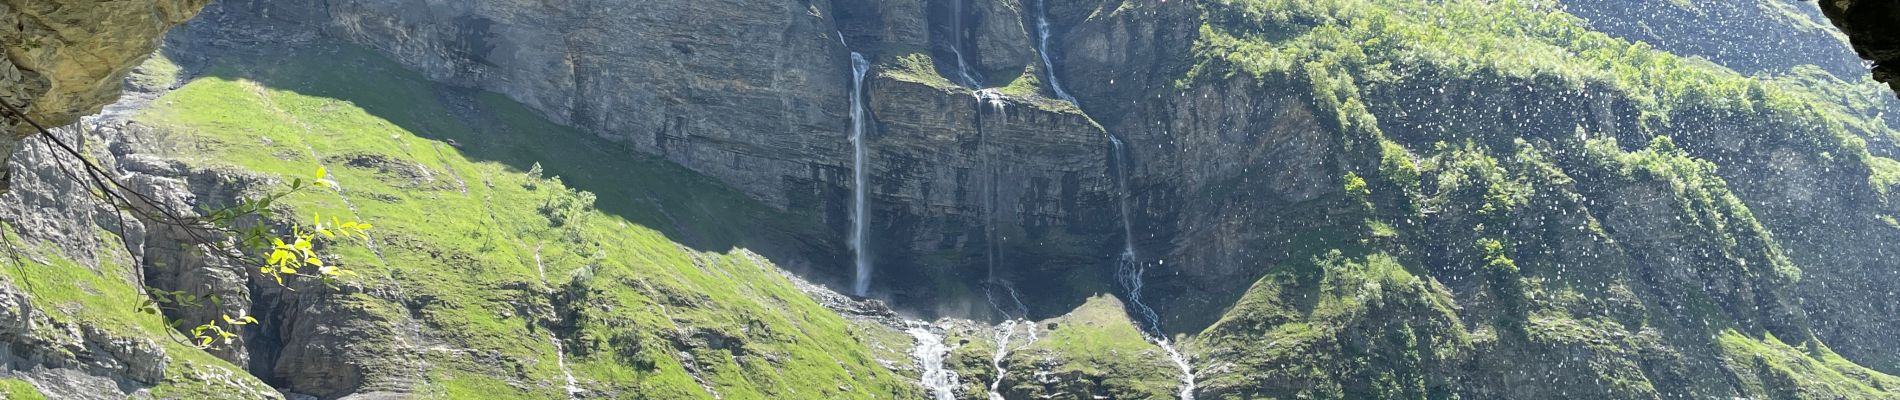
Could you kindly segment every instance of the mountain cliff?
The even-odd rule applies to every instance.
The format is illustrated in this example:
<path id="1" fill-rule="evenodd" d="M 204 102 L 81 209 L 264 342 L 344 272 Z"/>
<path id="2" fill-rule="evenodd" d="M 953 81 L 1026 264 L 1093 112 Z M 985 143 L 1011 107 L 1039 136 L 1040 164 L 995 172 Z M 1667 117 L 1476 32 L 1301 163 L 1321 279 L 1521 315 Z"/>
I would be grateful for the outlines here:
<path id="1" fill-rule="evenodd" d="M 278 203 L 266 221 L 314 212 L 375 222 L 371 240 L 331 249 L 360 275 L 336 287 L 282 285 L 193 251 L 175 228 L 86 202 L 59 157 L 30 149 L 15 161 L 17 189 L 0 200 L 18 268 L 0 268 L 12 325 L 2 387 L 63 398 L 1010 398 L 1900 398 L 1899 261 L 1879 244 L 1900 240 L 1891 193 L 1900 178 L 1890 96 L 1862 77 L 1843 38 L 1815 28 L 1822 13 L 1811 4 L 1606 1 L 1516 2 L 1391 0 L 928 0 L 753 2 L 225 0 L 168 37 L 161 55 L 133 74 L 131 98 L 83 125 L 88 153 L 135 189 L 182 211 L 225 205 L 322 166 L 339 186 Z M 261 320 L 229 345 L 202 351 L 177 341 L 163 323 L 241 312 Z M 147 289 L 220 294 L 219 305 L 152 316 L 126 311 Z"/>

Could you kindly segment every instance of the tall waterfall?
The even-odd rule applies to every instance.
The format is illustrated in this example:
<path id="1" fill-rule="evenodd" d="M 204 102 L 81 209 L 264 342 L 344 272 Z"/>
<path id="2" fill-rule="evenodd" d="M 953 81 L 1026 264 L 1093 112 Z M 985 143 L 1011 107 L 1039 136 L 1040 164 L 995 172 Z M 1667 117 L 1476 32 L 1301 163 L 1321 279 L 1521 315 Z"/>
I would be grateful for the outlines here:
<path id="1" fill-rule="evenodd" d="M 855 273 L 852 292 L 858 296 L 868 295 L 872 267 L 868 253 L 868 243 L 866 193 L 868 182 L 866 169 L 867 159 L 865 134 L 867 119 L 863 97 L 863 82 L 869 68 L 869 62 L 859 53 L 851 52 L 853 79 L 851 101 L 852 132 L 850 139 L 854 147 L 853 168 L 853 190 L 852 231 L 848 242 L 854 251 Z"/>
<path id="2" fill-rule="evenodd" d="M 911 354 L 921 369 L 921 381 L 933 400 L 956 400 L 955 392 L 958 376 L 956 372 L 945 368 L 944 361 L 950 350 L 944 343 L 941 336 L 923 327 L 914 327 L 906 330 L 917 342 L 917 346 L 912 349 Z"/>
<path id="3" fill-rule="evenodd" d="M 1179 393 L 1180 399 L 1193 400 L 1196 386 L 1196 378 L 1189 359 L 1177 350 L 1161 330 L 1158 314 L 1141 300 L 1144 270 L 1136 250 L 1129 199 L 1133 195 L 1128 180 L 1129 168 L 1125 146 L 1119 138 L 1111 133 L 1107 136 L 1112 146 L 1110 155 L 1112 172 L 1123 193 L 1119 199 L 1119 209 L 1124 237 L 1124 245 L 1117 261 L 1117 279 L 1126 292 L 1125 296 L 1132 311 L 1138 314 L 1142 320 L 1144 334 L 1153 342 L 1164 350 L 1171 360 L 1182 371 L 1182 383 Z M 1035 9 L 1037 41 L 1037 49 L 1047 75 L 1051 90 L 1059 98 L 1080 107 L 1079 101 L 1066 92 L 1057 76 L 1049 44 L 1052 29 L 1047 17 L 1046 0 L 1038 0 Z"/>

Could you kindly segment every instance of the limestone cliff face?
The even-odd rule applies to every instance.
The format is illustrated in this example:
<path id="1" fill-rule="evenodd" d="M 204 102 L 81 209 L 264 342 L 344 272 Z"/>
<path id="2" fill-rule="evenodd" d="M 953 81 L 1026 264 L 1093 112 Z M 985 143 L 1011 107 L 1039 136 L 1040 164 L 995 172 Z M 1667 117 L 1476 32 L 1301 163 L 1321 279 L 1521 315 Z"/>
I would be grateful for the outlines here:
<path id="1" fill-rule="evenodd" d="M 150 0 L 128 1 L 64 0 L 10 0 L 0 3 L 0 77 L 0 100 L 26 112 L 30 118 L 49 127 L 62 126 L 77 121 L 79 117 L 97 112 L 117 97 L 128 73 L 155 50 L 168 29 L 192 19 L 210 0 Z M 6 138 L 0 139 L 0 154 L 9 157 L 14 153 L 19 139 L 35 133 L 24 121 L 2 120 L 8 131 Z"/>
<path id="2" fill-rule="evenodd" d="M 1106 174 L 1107 135 L 1078 112 L 1050 106 L 1047 99 L 1006 98 L 1000 108 L 982 104 L 970 89 L 945 87 L 937 76 L 922 80 L 886 70 L 903 70 L 900 57 L 913 54 L 935 61 L 924 68 L 955 77 L 954 50 L 964 52 L 973 72 L 1001 85 L 1024 73 L 1035 58 L 1021 5 L 1014 1 L 899 1 L 844 4 L 842 12 L 825 2 L 700 1 L 633 5 L 591 0 L 543 4 L 514 1 L 430 2 L 347 0 L 291 3 L 235 0 L 212 6 L 208 19 L 250 21 L 262 30 L 310 29 L 373 47 L 435 80 L 502 93 L 559 121 L 626 145 L 628 151 L 655 154 L 721 180 L 769 204 L 801 212 L 820 211 L 839 233 L 848 230 L 851 183 L 848 51 L 859 51 L 878 62 L 866 91 L 874 117 L 870 159 L 875 263 L 924 267 L 884 269 L 875 279 L 951 279 L 976 285 L 991 276 L 986 249 L 1021 244 L 1023 264 L 1055 257 L 1078 269 L 1104 244 L 1112 222 L 1079 218 L 1108 209 L 1113 188 Z M 837 243 L 832 251 L 811 255 L 810 266 L 848 277 L 849 252 Z M 975 287 L 954 292 L 896 293 L 898 297 L 920 299 L 942 295 L 974 302 Z M 1064 251 L 1047 254 L 1032 243 L 1069 242 Z"/>

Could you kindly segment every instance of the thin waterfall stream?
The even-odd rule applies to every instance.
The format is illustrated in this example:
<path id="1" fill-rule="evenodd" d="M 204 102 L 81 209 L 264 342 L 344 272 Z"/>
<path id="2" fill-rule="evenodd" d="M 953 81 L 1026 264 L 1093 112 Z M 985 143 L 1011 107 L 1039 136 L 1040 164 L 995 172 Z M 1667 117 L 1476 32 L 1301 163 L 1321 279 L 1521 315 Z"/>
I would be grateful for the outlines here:
<path id="1" fill-rule="evenodd" d="M 988 399 L 993 400 L 1006 400 L 1001 394 L 1001 385 L 1007 373 L 1004 362 L 1009 353 L 1013 350 L 1010 346 L 1015 335 L 1016 327 L 1022 326 L 1028 339 L 1020 346 L 1025 347 L 1036 342 L 1038 338 L 1035 328 L 1035 322 L 1029 319 L 1028 308 L 1021 300 L 1016 289 L 1005 281 L 996 280 L 992 277 L 991 282 L 986 284 L 985 293 L 991 303 L 1006 319 L 1003 323 L 997 326 L 995 335 L 996 347 L 991 359 L 993 369 L 996 373 L 988 387 Z M 996 301 L 993 291 L 993 286 L 1000 286 L 1006 290 L 1021 317 L 1016 319 Z"/>
<path id="2" fill-rule="evenodd" d="M 579 383 L 567 361 L 567 352 L 564 344 L 555 333 L 554 329 L 549 327 L 547 336 L 555 351 L 557 358 L 557 366 L 564 376 L 564 388 L 570 399 L 577 398 L 586 391 L 580 387 Z M 536 267 L 537 275 L 544 284 L 547 282 L 542 253 L 542 245 L 537 245 L 533 251 L 533 260 Z"/>
<path id="3" fill-rule="evenodd" d="M 957 63 L 957 71 L 962 85 L 974 89 L 982 86 L 981 80 L 972 70 L 963 52 L 965 31 L 964 27 L 965 3 L 969 0 L 953 0 L 951 27 L 951 50 Z"/>
<path id="4" fill-rule="evenodd" d="M 1008 320 L 1003 323 L 996 334 L 997 347 L 991 360 L 995 375 L 988 388 L 988 399 L 993 400 L 1006 400 L 1000 393 L 1000 387 L 1007 371 L 1002 363 L 1010 351 L 1009 346 L 1018 322 L 1017 320 Z"/>
<path id="5" fill-rule="evenodd" d="M 1052 92 L 1061 100 L 1067 101 L 1079 107 L 1079 103 L 1075 98 L 1068 94 L 1057 78 L 1052 57 L 1048 45 L 1051 35 L 1051 26 L 1047 18 L 1046 0 L 1038 0 L 1036 7 L 1036 17 L 1037 51 L 1044 68 L 1047 72 Z"/>
<path id="6" fill-rule="evenodd" d="M 867 159 L 865 131 L 867 120 L 863 96 L 863 82 L 870 66 L 868 62 L 860 53 L 851 52 L 853 79 L 851 101 L 852 132 L 850 137 L 853 147 L 853 189 L 852 230 L 848 241 L 854 253 L 855 274 L 853 284 L 853 294 L 860 297 L 868 294 L 871 275 L 873 270 L 868 254 L 868 243 L 866 193 L 868 182 L 866 169 Z"/>
<path id="7" fill-rule="evenodd" d="M 1163 332 L 1157 313 L 1141 300 L 1144 268 L 1139 259 L 1135 246 L 1129 200 L 1132 194 L 1128 179 L 1127 151 L 1123 142 L 1112 133 L 1108 133 L 1111 146 L 1111 171 L 1122 193 L 1119 197 L 1119 210 L 1124 237 L 1124 245 L 1117 261 L 1117 279 L 1125 291 L 1131 309 L 1142 318 L 1144 335 L 1161 348 L 1181 371 L 1182 379 L 1179 395 L 1182 400 L 1193 400 L 1197 382 L 1190 360 L 1173 345 Z M 1079 102 L 1064 89 L 1057 75 L 1049 45 L 1052 29 L 1047 17 L 1046 0 L 1038 0 L 1035 8 L 1037 43 L 1037 49 L 1047 75 L 1051 90 L 1058 98 L 1079 107 Z"/>

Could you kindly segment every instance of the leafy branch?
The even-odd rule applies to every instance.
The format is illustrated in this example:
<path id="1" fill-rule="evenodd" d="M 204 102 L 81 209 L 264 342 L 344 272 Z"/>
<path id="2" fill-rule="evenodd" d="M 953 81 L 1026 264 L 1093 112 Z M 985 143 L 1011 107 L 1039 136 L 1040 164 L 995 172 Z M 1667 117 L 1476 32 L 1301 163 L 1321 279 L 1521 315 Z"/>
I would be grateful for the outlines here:
<path id="1" fill-rule="evenodd" d="M 344 221 L 335 217 L 325 220 L 321 214 L 313 214 L 309 225 L 295 224 L 288 228 L 288 235 L 281 235 L 265 223 L 255 223 L 244 229 L 237 228 L 240 221 L 250 217 L 263 218 L 278 201 L 313 188 L 330 188 L 334 185 L 325 179 L 326 171 L 320 167 L 308 184 L 301 178 L 293 179 L 286 189 L 269 193 L 253 199 L 242 199 L 232 206 L 205 212 L 203 218 L 190 221 L 204 229 L 232 234 L 237 240 L 237 248 L 233 248 L 226 242 L 216 242 L 210 245 L 233 258 L 248 264 L 257 265 L 259 273 L 269 277 L 280 286 L 290 290 L 285 277 L 318 279 L 327 287 L 336 289 L 337 279 L 357 274 L 339 264 L 324 261 L 324 255 L 317 250 L 322 242 L 336 240 L 339 236 L 369 241 L 368 231 L 373 225 L 357 221 Z M 241 314 L 225 315 L 191 328 L 192 345 L 201 348 L 209 348 L 217 344 L 230 344 L 238 338 L 237 332 L 244 326 L 258 323 L 254 317 Z M 164 308 L 176 309 L 200 306 L 208 302 L 213 308 L 222 306 L 222 300 L 214 294 L 201 297 L 182 291 L 168 291 L 156 288 L 146 288 L 151 298 L 139 306 L 140 311 L 152 314 L 161 314 Z M 182 326 L 182 321 L 173 320 L 172 326 Z"/>

